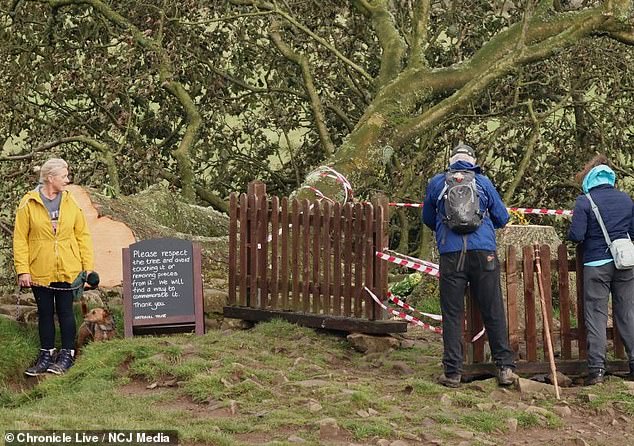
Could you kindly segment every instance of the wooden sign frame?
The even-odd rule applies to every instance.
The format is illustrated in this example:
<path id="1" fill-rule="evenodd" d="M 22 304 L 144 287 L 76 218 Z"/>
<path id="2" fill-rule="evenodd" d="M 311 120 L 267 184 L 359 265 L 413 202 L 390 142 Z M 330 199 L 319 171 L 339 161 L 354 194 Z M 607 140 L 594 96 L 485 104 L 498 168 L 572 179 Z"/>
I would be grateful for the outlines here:
<path id="1" fill-rule="evenodd" d="M 129 247 L 122 249 L 123 273 L 124 326 L 124 337 L 131 337 L 137 334 L 155 334 L 185 332 L 193 332 L 197 335 L 203 335 L 205 330 L 204 323 L 203 292 L 201 257 L 201 249 L 198 243 L 192 242 L 193 291 L 194 307 L 194 314 L 190 315 L 169 316 L 162 318 L 135 320 L 132 295 L 132 265 Z"/>

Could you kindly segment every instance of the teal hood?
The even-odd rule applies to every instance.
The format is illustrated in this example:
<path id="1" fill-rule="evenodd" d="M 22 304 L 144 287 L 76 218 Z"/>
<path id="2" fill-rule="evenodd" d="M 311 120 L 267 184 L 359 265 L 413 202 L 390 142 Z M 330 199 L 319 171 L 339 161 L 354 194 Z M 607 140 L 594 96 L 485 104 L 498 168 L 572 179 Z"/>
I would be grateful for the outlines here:
<path id="1" fill-rule="evenodd" d="M 582 187 L 583 192 L 587 193 L 593 188 L 600 185 L 606 184 L 614 186 L 616 177 L 615 172 L 611 168 L 604 164 L 593 167 L 586 175 L 583 180 Z"/>

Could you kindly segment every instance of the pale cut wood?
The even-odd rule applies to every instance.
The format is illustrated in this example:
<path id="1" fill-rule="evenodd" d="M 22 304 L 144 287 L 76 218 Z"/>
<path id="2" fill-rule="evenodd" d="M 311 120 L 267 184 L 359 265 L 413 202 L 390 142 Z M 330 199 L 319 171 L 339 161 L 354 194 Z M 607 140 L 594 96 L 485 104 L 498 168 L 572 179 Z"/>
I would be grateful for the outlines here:
<path id="1" fill-rule="evenodd" d="M 86 218 L 93 242 L 95 259 L 94 270 L 100 274 L 100 287 L 109 288 L 121 285 L 123 280 L 122 250 L 137 241 L 131 229 L 125 224 L 107 217 L 99 217 L 99 213 L 86 190 L 79 185 L 69 185 L 67 188 L 82 210 Z"/>

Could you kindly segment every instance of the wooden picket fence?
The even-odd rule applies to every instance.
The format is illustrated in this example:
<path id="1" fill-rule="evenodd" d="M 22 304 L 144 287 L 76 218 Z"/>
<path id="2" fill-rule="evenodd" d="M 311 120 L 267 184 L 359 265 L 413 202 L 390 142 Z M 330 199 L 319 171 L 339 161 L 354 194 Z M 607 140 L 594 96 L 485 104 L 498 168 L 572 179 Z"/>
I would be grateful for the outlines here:
<path id="1" fill-rule="evenodd" d="M 291 200 L 267 195 L 264 183 L 254 182 L 249 185 L 247 194 L 230 194 L 229 256 L 229 297 L 224 316 L 246 320 L 259 321 L 279 318 L 310 327 L 375 334 L 404 332 L 408 329 L 405 321 L 390 319 L 365 291 L 365 286 L 382 299 L 387 295 L 389 265 L 374 255 L 388 247 L 387 222 L 388 215 L 387 200 L 370 203 L 339 204 L 326 201 Z M 585 372 L 586 342 L 583 308 L 583 266 L 580 252 L 570 261 L 565 245 L 560 245 L 554 258 L 548 245 L 538 247 L 544 287 L 544 298 L 558 370 L 572 375 Z M 535 280 L 535 252 L 533 246 L 524 246 L 520 253 L 516 247 L 509 246 L 502 266 L 507 312 L 509 343 L 515 353 L 520 374 L 549 372 L 548 349 L 541 314 L 540 298 Z M 465 374 L 472 375 L 494 372 L 494 366 L 487 358 L 485 352 L 486 335 L 474 342 L 470 342 L 483 326 L 478 307 L 466 296 Z M 616 360 L 608 361 L 608 371 L 628 371 L 624 349 L 617 327 L 607 327 L 607 335 Z M 558 296 L 560 314 L 556 324 L 553 315 L 553 288 Z M 554 276 L 558 277 L 556 286 L 552 286 Z M 518 318 L 523 308 L 523 322 Z M 577 293 L 572 292 L 572 279 Z"/>
<path id="2" fill-rule="evenodd" d="M 308 326 L 371 333 L 405 332 L 406 322 L 385 319 L 382 310 L 365 291 L 366 286 L 377 295 L 384 296 L 387 291 L 387 264 L 376 258 L 375 253 L 387 247 L 387 214 L 386 203 L 351 203 L 343 205 L 325 200 L 312 202 L 266 195 L 265 183 L 252 182 L 247 194 L 230 194 L 229 262 L 229 299 L 224 311 L 225 316 L 257 321 L 280 318 Z"/>
<path id="3" fill-rule="evenodd" d="M 582 253 L 578 250 L 574 259 L 569 260 L 566 245 L 558 245 L 556 256 L 553 258 L 550 247 L 546 245 L 539 246 L 540 267 L 543 279 L 545 304 L 558 371 L 571 374 L 582 374 L 586 368 L 586 332 L 584 318 Z M 518 363 L 518 371 L 522 373 L 543 373 L 549 371 L 548 354 L 548 347 L 541 315 L 540 297 L 536 279 L 536 260 L 533 246 L 524 246 L 520 254 L 515 246 L 509 246 L 502 269 L 505 277 L 507 316 L 510 348 L 515 352 Z M 473 343 L 469 342 L 482 326 L 482 321 L 476 307 L 468 299 L 467 312 L 467 328 L 464 333 L 468 364 L 466 368 L 468 374 L 476 374 L 492 371 L 492 365 L 485 362 L 484 337 Z M 616 326 L 607 327 L 607 335 L 612 355 L 618 359 L 607 362 L 608 371 L 627 371 L 628 367 L 624 347 Z M 556 324 L 553 315 L 553 289 L 557 291 L 559 303 L 559 317 Z M 520 298 L 523 298 L 524 323 L 522 328 L 519 318 Z M 551 284 L 555 274 L 557 278 L 556 287 Z M 576 294 L 570 291 L 574 280 Z M 575 273 L 574 279 L 571 273 Z"/>

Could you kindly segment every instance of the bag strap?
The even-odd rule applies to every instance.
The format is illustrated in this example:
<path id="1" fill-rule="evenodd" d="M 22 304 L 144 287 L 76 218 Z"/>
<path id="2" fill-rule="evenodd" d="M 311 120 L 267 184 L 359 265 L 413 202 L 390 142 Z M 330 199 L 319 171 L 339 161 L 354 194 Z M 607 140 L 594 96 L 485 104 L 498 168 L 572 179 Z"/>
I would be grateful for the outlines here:
<path id="1" fill-rule="evenodd" d="M 585 194 L 589 200 L 593 211 L 602 230 L 606 242 L 609 250 L 612 243 L 597 206 L 593 200 L 589 192 Z"/>

